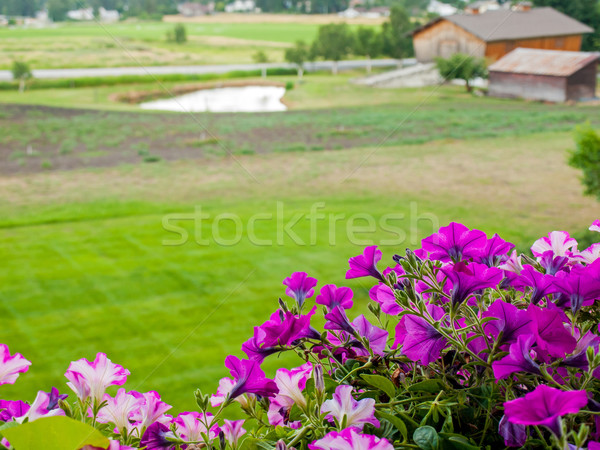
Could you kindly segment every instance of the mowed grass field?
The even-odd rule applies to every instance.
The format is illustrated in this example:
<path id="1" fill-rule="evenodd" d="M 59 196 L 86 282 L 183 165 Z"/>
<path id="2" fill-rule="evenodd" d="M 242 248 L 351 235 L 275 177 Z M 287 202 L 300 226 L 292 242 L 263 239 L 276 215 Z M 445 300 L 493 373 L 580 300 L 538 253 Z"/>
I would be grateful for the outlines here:
<path id="1" fill-rule="evenodd" d="M 293 110 L 282 114 L 187 114 L 143 112 L 110 101 L 108 96 L 122 88 L 72 89 L 0 94 L 0 102 L 19 100 L 21 104 L 0 104 L 0 287 L 0 306 L 4 320 L 0 340 L 33 361 L 33 367 L 13 386 L 3 386 L 4 398 L 34 399 L 36 389 L 65 388 L 63 374 L 70 361 L 102 351 L 132 371 L 128 389 L 157 390 L 178 410 L 195 408 L 193 390 L 215 391 L 218 378 L 227 374 L 222 362 L 229 352 L 242 356 L 239 346 L 251 336 L 252 328 L 267 319 L 285 290 L 280 281 L 294 271 L 305 270 L 321 282 L 350 286 L 356 291 L 355 315 L 366 310 L 370 280 L 344 280 L 348 258 L 361 252 L 364 245 L 379 244 L 385 254 L 382 266 L 452 219 L 500 235 L 525 251 L 537 237 L 555 229 L 566 229 L 588 241 L 595 236 L 585 230 L 600 214 L 597 202 L 583 196 L 577 172 L 566 165 L 567 149 L 573 146 L 571 129 L 584 121 L 600 126 L 597 106 L 550 105 L 472 97 L 458 87 L 397 90 L 374 90 L 348 85 L 346 77 L 312 76 L 285 95 Z M 58 104 L 60 97 L 66 109 L 27 105 L 33 103 Z M 188 239 L 173 246 L 182 228 Z M 276 363 L 265 363 L 270 375 Z M 311 222 L 311 212 L 321 214 Z"/>
<path id="2" fill-rule="evenodd" d="M 253 62 L 252 56 L 259 50 L 263 50 L 270 60 L 275 62 L 282 61 L 285 48 L 300 40 L 310 43 L 316 36 L 320 22 L 311 23 L 300 21 L 293 23 L 270 22 L 264 23 L 228 23 L 225 16 L 223 22 L 185 23 L 189 42 L 182 44 L 168 43 L 165 34 L 174 27 L 174 23 L 133 21 L 110 24 L 86 23 L 64 23 L 45 28 L 0 28 L 0 52 L 4 56 L 0 62 L 0 69 L 10 69 L 14 60 L 28 62 L 33 69 L 50 68 L 98 67 L 113 67 L 147 65 L 191 65 L 245 63 Z M 380 26 L 378 20 L 373 25 L 363 24 L 359 26 Z M 350 24 L 353 29 L 360 25 Z"/>

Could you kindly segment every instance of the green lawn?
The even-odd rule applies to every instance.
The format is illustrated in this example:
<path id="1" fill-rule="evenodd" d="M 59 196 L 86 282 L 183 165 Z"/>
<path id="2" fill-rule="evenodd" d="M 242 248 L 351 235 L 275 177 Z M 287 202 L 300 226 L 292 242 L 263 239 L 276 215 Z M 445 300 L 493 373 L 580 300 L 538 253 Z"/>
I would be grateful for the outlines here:
<path id="1" fill-rule="evenodd" d="M 226 374 L 222 361 L 230 351 L 239 354 L 240 344 L 250 336 L 253 326 L 266 319 L 284 292 L 281 280 L 294 270 L 305 270 L 324 283 L 346 284 L 356 290 L 357 311 L 365 311 L 368 281 L 344 281 L 347 260 L 366 244 L 397 240 L 391 245 L 383 245 L 385 263 L 439 226 L 455 219 L 490 233 L 496 232 L 525 248 L 539 235 L 554 229 L 567 229 L 581 233 L 597 215 L 597 203 L 582 196 L 576 173 L 565 165 L 565 149 L 572 143 L 569 133 L 547 133 L 518 137 L 434 141 L 427 144 L 303 153 L 239 156 L 237 162 L 227 158 L 35 174 L 0 178 L 0 257 L 4 264 L 0 277 L 0 304 L 4 319 L 0 340 L 35 363 L 15 386 L 3 386 L 4 398 L 33 398 L 35 390 L 64 385 L 62 375 L 70 360 L 103 352 L 132 371 L 129 389 L 156 389 L 178 409 L 194 408 L 193 389 L 215 390 L 217 378 Z M 178 246 L 163 245 L 176 236 L 162 228 L 165 214 L 193 214 L 198 207 L 212 216 L 196 227 L 191 219 L 175 222 L 190 232 L 189 242 Z M 224 213 L 235 214 L 242 224 L 240 241 L 234 245 L 218 245 L 215 240 L 236 238 L 232 221 L 215 222 L 216 215 Z M 300 212 L 302 219 L 291 229 L 298 237 L 284 234 L 278 242 L 277 209 L 283 209 L 284 223 Z M 315 202 L 323 202 L 325 219 L 317 221 L 315 241 L 312 245 L 310 221 L 306 218 Z M 345 227 L 352 220 L 356 226 L 369 226 L 365 213 L 375 221 L 375 229 L 351 236 Z M 400 213 L 390 223 L 405 234 L 400 237 L 380 227 L 383 214 Z M 254 233 L 248 233 L 248 224 L 255 213 L 272 214 L 272 220 L 257 221 Z M 345 215 L 331 227 L 332 213 Z M 272 245 L 257 245 L 255 238 L 273 241 Z M 210 240 L 208 245 L 196 243 L 194 238 Z"/>

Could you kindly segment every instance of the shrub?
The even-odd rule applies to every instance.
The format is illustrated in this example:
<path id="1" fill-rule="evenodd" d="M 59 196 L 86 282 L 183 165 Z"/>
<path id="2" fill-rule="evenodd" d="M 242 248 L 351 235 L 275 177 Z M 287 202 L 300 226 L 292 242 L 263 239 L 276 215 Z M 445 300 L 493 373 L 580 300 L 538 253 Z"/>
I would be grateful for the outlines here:
<path id="1" fill-rule="evenodd" d="M 576 128 L 575 135 L 576 149 L 570 152 L 569 163 L 572 167 L 579 169 L 584 173 L 581 180 L 585 188 L 585 194 L 594 196 L 600 200 L 600 135 L 588 124 Z"/>
<path id="2" fill-rule="evenodd" d="M 173 29 L 167 32 L 167 41 L 176 43 L 181 44 L 187 42 L 187 32 L 185 26 L 182 24 L 176 24 Z"/>
<path id="3" fill-rule="evenodd" d="M 213 396 L 196 390 L 197 411 L 180 413 L 176 418 L 166 415 L 170 408 L 155 391 L 141 393 L 120 388 L 108 395 L 107 388 L 124 385 L 130 372 L 100 352 L 92 362 L 82 359 L 71 363 L 65 374 L 75 398 L 69 401 L 55 388 L 48 392 L 39 391 L 32 406 L 18 401 L 3 401 L 0 418 L 3 437 L 10 442 L 30 442 L 30 448 L 80 448 L 64 443 L 76 435 L 78 444 L 101 448 L 132 448 L 170 450 L 195 447 L 229 449 L 325 450 L 338 449 L 465 449 L 514 447 L 537 448 L 598 448 L 597 414 L 600 409 L 600 346 L 598 301 L 600 297 L 600 242 L 582 251 L 567 232 L 554 231 L 534 242 L 531 255 L 518 255 L 511 243 L 453 222 L 422 241 L 420 249 L 393 256 L 391 267 L 380 270 L 381 250 L 372 245 L 350 260 L 345 279 L 371 279 L 369 318 L 362 314 L 351 319 L 354 302 L 352 289 L 326 283 L 315 297 L 318 280 L 298 271 L 284 280 L 286 300 L 279 298 L 277 310 L 240 346 L 246 357 L 227 356 L 224 361 L 232 376 L 221 379 Z M 0 345 L 0 384 L 11 384 L 32 364 L 19 354 L 11 355 L 6 345 Z M 278 369 L 272 379 L 267 377 L 260 365 L 284 352 L 297 355 L 298 367 Z M 228 421 L 226 410 L 236 402 L 249 419 Z M 323 330 L 310 325 L 318 311 L 322 316 Z M 589 228 L 600 233 L 600 219 Z M 36 421 L 36 427 L 19 424 Z"/>

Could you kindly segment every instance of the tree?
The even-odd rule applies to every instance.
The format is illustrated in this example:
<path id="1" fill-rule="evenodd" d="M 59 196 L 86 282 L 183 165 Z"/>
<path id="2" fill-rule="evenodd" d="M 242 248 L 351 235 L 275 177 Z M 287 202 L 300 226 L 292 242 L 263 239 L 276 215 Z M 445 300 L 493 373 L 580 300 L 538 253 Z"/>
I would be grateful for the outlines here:
<path id="1" fill-rule="evenodd" d="M 367 73 L 371 73 L 371 58 L 376 57 L 382 52 L 383 46 L 383 42 L 382 35 L 372 28 L 359 27 L 355 36 L 353 53 L 356 55 L 364 56 L 368 59 Z"/>
<path id="2" fill-rule="evenodd" d="M 413 27 L 410 21 L 410 18 L 405 9 L 399 6 L 395 6 L 391 8 L 389 20 L 383 23 L 382 27 L 383 45 L 383 54 L 390 56 L 394 58 L 400 59 L 412 56 L 414 53 L 411 36 L 409 34 Z"/>
<path id="3" fill-rule="evenodd" d="M 187 34 L 185 26 L 182 24 L 177 24 L 173 29 L 167 32 L 167 41 L 174 42 L 180 44 L 184 44 L 187 40 Z"/>
<path id="4" fill-rule="evenodd" d="M 446 59 L 442 58 L 436 58 L 436 64 L 441 76 L 446 80 L 461 79 L 465 81 L 467 91 L 471 93 L 472 89 L 470 81 L 479 77 L 487 77 L 487 71 L 486 64 L 483 59 L 474 57 L 470 55 L 459 53 L 457 53 Z"/>
<path id="5" fill-rule="evenodd" d="M 258 64 L 263 64 L 261 68 L 261 74 L 262 78 L 266 78 L 267 76 L 267 68 L 264 64 L 269 63 L 269 59 L 265 52 L 261 50 L 260 50 L 253 54 L 253 60 Z"/>
<path id="6" fill-rule="evenodd" d="M 20 61 L 14 61 L 12 68 L 12 74 L 14 79 L 19 81 L 19 91 L 23 92 L 25 88 L 25 84 L 27 80 L 33 77 L 31 70 L 28 64 L 24 62 Z"/>
<path id="7" fill-rule="evenodd" d="M 74 9 L 74 3 L 70 0 L 49 0 L 46 4 L 47 9 L 48 13 L 50 19 L 56 22 L 65 20 L 67 16 L 67 12 L 72 9 Z"/>
<path id="8" fill-rule="evenodd" d="M 319 28 L 314 50 L 316 54 L 324 59 L 333 61 L 332 72 L 335 76 L 338 71 L 338 62 L 344 58 L 350 53 L 353 46 L 353 36 L 347 24 L 341 23 L 324 25 Z"/>
<path id="9" fill-rule="evenodd" d="M 298 78 L 301 79 L 304 71 L 304 66 L 305 62 L 309 59 L 309 55 L 310 49 L 304 41 L 300 40 L 295 42 L 295 47 L 287 48 L 285 52 L 285 60 L 290 63 L 296 65 L 298 73 Z"/>
<path id="10" fill-rule="evenodd" d="M 535 6 L 550 6 L 578 20 L 594 29 L 594 33 L 584 34 L 582 41 L 582 50 L 587 51 L 596 50 L 600 50 L 600 2 L 597 0 L 534 0 Z"/>
<path id="11" fill-rule="evenodd" d="M 575 136 L 576 150 L 571 150 L 568 162 L 570 166 L 581 170 L 583 173 L 581 180 L 585 189 L 584 194 L 594 196 L 600 201 L 600 134 L 594 131 L 589 124 L 577 127 L 575 131 Z"/>

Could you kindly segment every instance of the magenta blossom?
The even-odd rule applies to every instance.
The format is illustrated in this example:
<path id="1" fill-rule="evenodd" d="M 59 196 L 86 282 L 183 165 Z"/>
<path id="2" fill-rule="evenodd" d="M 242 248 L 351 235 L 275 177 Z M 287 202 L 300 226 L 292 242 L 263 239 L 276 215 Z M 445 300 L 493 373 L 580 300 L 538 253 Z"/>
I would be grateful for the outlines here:
<path id="1" fill-rule="evenodd" d="M 515 306 L 498 299 L 481 315 L 484 317 L 492 317 L 497 319 L 485 323 L 484 330 L 496 339 L 502 334 L 501 339 L 501 343 L 508 344 L 515 342 L 519 336 L 530 333 L 530 327 L 532 320 L 526 311 L 520 310 Z"/>
<path id="2" fill-rule="evenodd" d="M 307 381 L 311 376 L 313 369 L 312 363 L 308 362 L 301 366 L 290 370 L 283 368 L 277 370 L 274 380 L 278 389 L 278 393 L 271 400 L 269 407 L 268 415 L 269 423 L 275 426 L 288 426 L 295 428 L 299 426 L 300 422 L 289 422 L 288 417 L 289 412 L 295 404 L 302 409 L 306 407 L 307 403 L 303 393 L 306 386 Z"/>
<path id="3" fill-rule="evenodd" d="M 29 411 L 30 407 L 28 403 L 21 401 L 0 400 L 0 421 L 4 422 L 8 422 L 17 417 L 22 417 Z"/>
<path id="4" fill-rule="evenodd" d="M 430 259 L 438 260 L 444 262 L 451 261 L 458 262 L 464 259 L 479 257 L 486 246 L 487 239 L 484 232 L 477 230 L 470 230 L 465 226 L 459 223 L 452 222 L 448 226 L 440 228 L 438 232 L 422 240 L 422 248 L 429 253 Z"/>
<path id="5" fill-rule="evenodd" d="M 310 277 L 304 272 L 295 272 L 289 277 L 282 282 L 286 287 L 286 295 L 295 299 L 300 309 L 301 309 L 306 299 L 312 297 L 314 294 L 314 288 L 317 284 L 317 279 Z"/>
<path id="6" fill-rule="evenodd" d="M 236 448 L 238 444 L 239 440 L 247 431 L 243 428 L 244 420 L 240 420 L 232 421 L 225 419 L 224 422 L 224 426 L 221 428 L 227 440 L 232 447 L 232 448 Z"/>
<path id="7" fill-rule="evenodd" d="M 600 220 L 596 219 L 598 220 L 594 220 L 594 222 L 590 225 L 589 230 L 592 231 L 600 232 Z"/>
<path id="8" fill-rule="evenodd" d="M 583 251 L 577 252 L 574 258 L 575 260 L 583 262 L 587 264 L 591 264 L 600 258 L 600 243 L 595 243 Z"/>
<path id="9" fill-rule="evenodd" d="M 390 287 L 384 284 L 375 285 L 369 292 L 369 295 L 371 299 L 380 304 L 382 311 L 386 314 L 393 315 L 397 315 L 402 312 L 402 308 L 398 304 L 395 297 L 394 292 Z"/>
<path id="10" fill-rule="evenodd" d="M 330 312 L 323 317 L 327 320 L 323 329 L 337 331 L 342 331 L 351 335 L 356 336 L 357 332 L 349 320 L 344 309 L 340 306 L 337 306 Z"/>
<path id="11" fill-rule="evenodd" d="M 557 437 L 561 435 L 560 417 L 567 414 L 575 414 L 588 403 L 587 395 L 586 391 L 564 391 L 544 385 L 539 385 L 534 391 L 527 394 L 523 397 L 504 403 L 505 415 L 511 423 L 524 425 L 539 426 L 544 426 L 551 430 Z"/>
<path id="12" fill-rule="evenodd" d="M 375 417 L 375 399 L 367 398 L 357 401 L 352 397 L 353 387 L 348 385 L 338 385 L 333 395 L 333 399 L 325 401 L 321 408 L 321 413 L 330 413 L 325 417 L 329 420 L 336 423 L 340 427 L 344 424 L 348 427 L 355 427 L 361 431 L 365 423 L 369 423 L 377 427 L 381 426 L 379 422 Z"/>
<path id="13" fill-rule="evenodd" d="M 69 380 L 68 386 L 77 394 L 78 398 L 85 402 L 90 397 L 99 404 L 102 401 L 106 388 L 112 385 L 122 385 L 126 382 L 127 376 L 131 373 L 126 369 L 121 366 L 111 362 L 104 353 L 98 353 L 94 361 L 90 362 L 84 358 L 71 363 L 64 376 Z"/>
<path id="14" fill-rule="evenodd" d="M 422 365 L 427 365 L 440 358 L 442 350 L 447 347 L 447 342 L 446 338 L 423 318 L 412 315 L 404 315 L 396 327 L 396 335 L 393 347 L 397 349 L 398 345 L 402 345 L 402 353 L 413 361 L 420 361 Z M 432 304 L 428 304 L 427 309 L 432 319 L 438 322 L 442 320 L 445 314 L 444 310 L 440 307 Z"/>
<path id="15" fill-rule="evenodd" d="M 593 304 L 596 299 L 600 297 L 600 280 L 595 278 L 597 265 L 591 265 L 584 268 L 573 268 L 569 274 L 560 273 L 557 277 L 555 283 L 558 291 L 565 297 L 561 299 L 563 304 L 569 304 L 574 315 L 583 306 L 587 306 Z"/>
<path id="16" fill-rule="evenodd" d="M 229 370 L 235 382 L 229 394 L 229 398 L 233 400 L 237 397 L 245 393 L 250 393 L 266 397 L 273 397 L 278 391 L 276 384 L 271 380 L 267 378 L 257 362 L 253 360 L 242 360 L 230 354 L 225 361 L 225 365 Z"/>
<path id="17" fill-rule="evenodd" d="M 530 248 L 535 257 L 542 257 L 545 252 L 552 251 L 555 256 L 569 256 L 571 252 L 575 250 L 577 246 L 577 241 L 573 238 L 571 238 L 568 232 L 560 231 L 554 231 L 549 233 L 548 237 L 543 237 L 534 242 L 533 246 Z"/>
<path id="18" fill-rule="evenodd" d="M 31 362 L 25 359 L 22 355 L 18 353 L 11 355 L 10 354 L 8 346 L 4 344 L 0 344 L 0 385 L 9 384 L 14 384 L 20 373 L 26 372 L 31 364 Z"/>
<path id="19" fill-rule="evenodd" d="M 388 332 L 371 324 L 364 315 L 360 315 L 353 320 L 352 325 L 359 335 L 369 343 L 369 348 L 376 354 L 383 357 L 388 337 Z M 363 356 L 368 356 L 368 353 L 365 349 Z"/>
<path id="20" fill-rule="evenodd" d="M 503 276 L 502 270 L 494 267 L 488 267 L 484 264 L 474 263 L 466 264 L 462 261 L 451 266 L 442 267 L 441 270 L 452 284 L 451 299 L 453 305 L 458 305 L 465 301 L 466 299 L 477 291 L 487 288 L 497 287 L 502 280 Z"/>
<path id="21" fill-rule="evenodd" d="M 535 334 L 538 347 L 552 356 L 561 358 L 570 353 L 576 348 L 576 339 L 572 336 L 568 325 L 563 324 L 563 315 L 560 310 L 555 309 L 539 308 L 531 304 L 527 310 L 529 315 L 533 320 L 532 325 L 532 329 Z"/>
<path id="22" fill-rule="evenodd" d="M 499 423 L 498 432 L 504 439 L 505 445 L 508 447 L 522 447 L 525 443 L 527 439 L 527 433 L 526 426 L 518 424 L 512 423 L 507 419 L 506 415 L 503 416 Z"/>
<path id="23" fill-rule="evenodd" d="M 538 272 L 532 265 L 525 265 L 519 276 L 513 280 L 512 285 L 518 290 L 523 292 L 531 290 L 531 297 L 530 302 L 536 305 L 542 300 L 546 298 L 549 295 L 558 292 L 558 290 L 555 284 L 555 277 Z"/>
<path id="24" fill-rule="evenodd" d="M 350 268 L 346 274 L 346 279 L 350 279 L 371 276 L 383 282 L 383 276 L 377 268 L 376 265 L 381 259 L 382 255 L 381 251 L 375 246 L 367 246 L 364 250 L 363 254 L 349 258 L 349 264 Z"/>
<path id="25" fill-rule="evenodd" d="M 65 414 L 63 410 L 59 408 L 49 408 L 51 401 L 49 394 L 39 390 L 35 399 L 24 415 L 14 417 L 15 422 L 23 423 L 26 419 L 29 423 L 43 417 L 60 416 L 64 416 Z"/>
<path id="26" fill-rule="evenodd" d="M 539 365 L 535 362 L 531 356 L 531 348 L 535 338 L 530 334 L 525 335 L 520 335 L 515 343 L 511 344 L 509 350 L 509 354 L 503 358 L 492 363 L 492 368 L 496 379 L 501 379 L 506 378 L 516 372 L 525 372 L 535 374 L 540 374 Z"/>
<path id="27" fill-rule="evenodd" d="M 487 265 L 489 267 L 494 267 L 508 260 L 508 253 L 515 247 L 514 244 L 504 241 L 498 234 L 494 234 L 494 236 L 487 240 L 485 246 L 481 249 L 479 254 L 476 259 L 477 262 Z"/>
<path id="28" fill-rule="evenodd" d="M 311 450 L 394 450 L 393 446 L 388 440 L 371 435 L 363 434 L 358 432 L 353 428 L 346 428 L 340 432 L 334 431 L 330 432 L 321 439 L 315 441 L 307 446 Z"/>
<path id="29" fill-rule="evenodd" d="M 174 434 L 169 429 L 169 427 L 159 422 L 155 422 L 146 430 L 141 439 L 140 443 L 140 447 L 146 450 L 171 450 L 175 448 L 175 443 L 169 441 L 167 438 L 174 438 Z"/>
<path id="30" fill-rule="evenodd" d="M 544 268 L 546 275 L 554 275 L 565 267 L 569 262 L 570 258 L 565 256 L 555 256 L 553 251 L 550 250 L 543 253 L 541 257 L 538 257 L 539 263 Z M 576 252 L 573 257 L 574 260 L 577 260 L 580 254 L 579 252 Z"/>
<path id="31" fill-rule="evenodd" d="M 330 311 L 336 306 L 340 306 L 345 309 L 349 309 L 353 307 L 353 293 L 351 289 L 347 287 L 337 287 L 333 283 L 322 287 L 319 294 L 316 298 L 316 303 L 323 305 Z"/>

